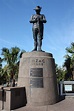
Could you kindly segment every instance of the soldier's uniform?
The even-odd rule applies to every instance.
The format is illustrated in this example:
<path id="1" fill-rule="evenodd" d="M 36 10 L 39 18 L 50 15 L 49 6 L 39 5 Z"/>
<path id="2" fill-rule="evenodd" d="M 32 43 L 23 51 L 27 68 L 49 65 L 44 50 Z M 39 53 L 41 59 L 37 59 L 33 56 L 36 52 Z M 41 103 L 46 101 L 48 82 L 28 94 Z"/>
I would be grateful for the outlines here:
<path id="1" fill-rule="evenodd" d="M 33 51 L 37 50 L 37 45 L 38 47 L 38 51 L 41 51 L 42 42 L 43 36 L 43 31 L 44 27 L 43 29 L 43 23 L 46 23 L 46 20 L 44 15 L 39 13 L 32 15 L 31 18 L 30 23 L 33 23 L 32 31 L 33 31 L 34 45 L 34 50 Z M 41 7 L 37 6 L 36 9 L 33 10 L 38 11 L 40 12 L 41 11 Z"/>

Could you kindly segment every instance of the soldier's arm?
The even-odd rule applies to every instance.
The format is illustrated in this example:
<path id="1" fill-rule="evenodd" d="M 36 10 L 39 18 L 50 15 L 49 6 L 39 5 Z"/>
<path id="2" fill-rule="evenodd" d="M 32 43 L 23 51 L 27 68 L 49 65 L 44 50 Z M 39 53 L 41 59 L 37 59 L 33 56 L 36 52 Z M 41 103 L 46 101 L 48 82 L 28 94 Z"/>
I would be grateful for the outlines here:
<path id="1" fill-rule="evenodd" d="M 33 15 L 32 14 L 30 21 L 28 22 L 33 23 L 37 22 L 37 21 Z"/>
<path id="2" fill-rule="evenodd" d="M 41 22 L 46 23 L 47 22 L 45 16 L 43 14 L 42 17 L 40 20 Z"/>

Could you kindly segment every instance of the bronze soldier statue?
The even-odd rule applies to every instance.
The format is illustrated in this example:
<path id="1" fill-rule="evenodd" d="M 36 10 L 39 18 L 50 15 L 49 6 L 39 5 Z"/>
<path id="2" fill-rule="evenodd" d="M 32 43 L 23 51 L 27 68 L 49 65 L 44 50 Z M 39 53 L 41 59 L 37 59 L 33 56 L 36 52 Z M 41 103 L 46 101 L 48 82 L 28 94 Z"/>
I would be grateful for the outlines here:
<path id="1" fill-rule="evenodd" d="M 43 29 L 43 23 L 46 23 L 46 19 L 44 15 L 42 14 L 40 14 L 41 8 L 42 7 L 38 6 L 34 9 L 36 12 L 36 14 L 32 15 L 31 18 L 30 23 L 33 23 L 33 27 L 32 28 L 34 41 L 34 47 L 33 51 L 37 51 L 37 47 L 38 49 L 38 51 L 43 51 L 41 49 L 43 36 L 43 31 L 44 27 Z"/>

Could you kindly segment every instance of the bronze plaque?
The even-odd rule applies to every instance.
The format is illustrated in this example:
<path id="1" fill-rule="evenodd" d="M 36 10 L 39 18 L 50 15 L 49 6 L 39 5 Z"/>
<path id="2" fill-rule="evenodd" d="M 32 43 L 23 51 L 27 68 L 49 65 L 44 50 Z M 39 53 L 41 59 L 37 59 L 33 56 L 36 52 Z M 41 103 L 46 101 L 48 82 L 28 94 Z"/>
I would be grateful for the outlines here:
<path id="1" fill-rule="evenodd" d="M 43 78 L 30 78 L 30 84 L 31 88 L 43 88 Z"/>
<path id="2" fill-rule="evenodd" d="M 31 68 L 30 71 L 30 76 L 35 77 L 43 77 L 43 68 Z"/>

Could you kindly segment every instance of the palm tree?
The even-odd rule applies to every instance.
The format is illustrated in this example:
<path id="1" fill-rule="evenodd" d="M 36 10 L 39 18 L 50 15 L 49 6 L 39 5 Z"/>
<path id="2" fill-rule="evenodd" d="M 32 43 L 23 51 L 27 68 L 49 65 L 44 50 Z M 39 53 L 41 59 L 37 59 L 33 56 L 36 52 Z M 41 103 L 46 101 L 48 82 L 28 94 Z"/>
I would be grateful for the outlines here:
<path id="1" fill-rule="evenodd" d="M 64 65 L 66 68 L 66 74 L 65 79 L 67 79 L 65 80 L 70 79 L 70 80 L 74 78 L 73 77 L 72 71 L 74 68 L 74 42 L 72 42 L 70 47 L 68 47 L 66 48 L 67 54 L 66 56 L 65 54 L 65 59 L 66 57 L 64 64 Z"/>
<path id="2" fill-rule="evenodd" d="M 3 59 L 0 57 L 0 85 L 5 83 L 6 81 L 6 74 L 5 74 L 3 69 L 2 66 Z"/>
<path id="3" fill-rule="evenodd" d="M 74 69 L 74 42 L 72 42 L 71 45 L 70 49 L 68 46 L 66 49 L 66 50 L 71 56 L 71 68 Z"/>
<path id="4" fill-rule="evenodd" d="M 72 42 L 71 45 L 71 47 L 67 47 L 66 50 L 68 53 L 74 54 L 74 42 Z M 74 56 L 74 55 L 73 54 L 73 56 Z"/>
<path id="5" fill-rule="evenodd" d="M 11 82 L 15 77 L 16 76 L 18 75 L 19 63 L 20 58 L 21 56 L 20 55 L 25 52 L 24 50 L 22 51 L 17 47 L 13 47 L 10 49 L 6 48 L 2 48 L 2 51 L 3 59 L 6 63 L 5 67 L 4 68 L 7 73 L 10 77 Z"/>
<path id="6" fill-rule="evenodd" d="M 2 82 L 2 58 L 0 56 L 0 85 Z"/>
<path id="7" fill-rule="evenodd" d="M 57 82 L 64 80 L 65 72 L 65 70 L 56 64 L 55 63 L 56 74 L 57 78 Z"/>

